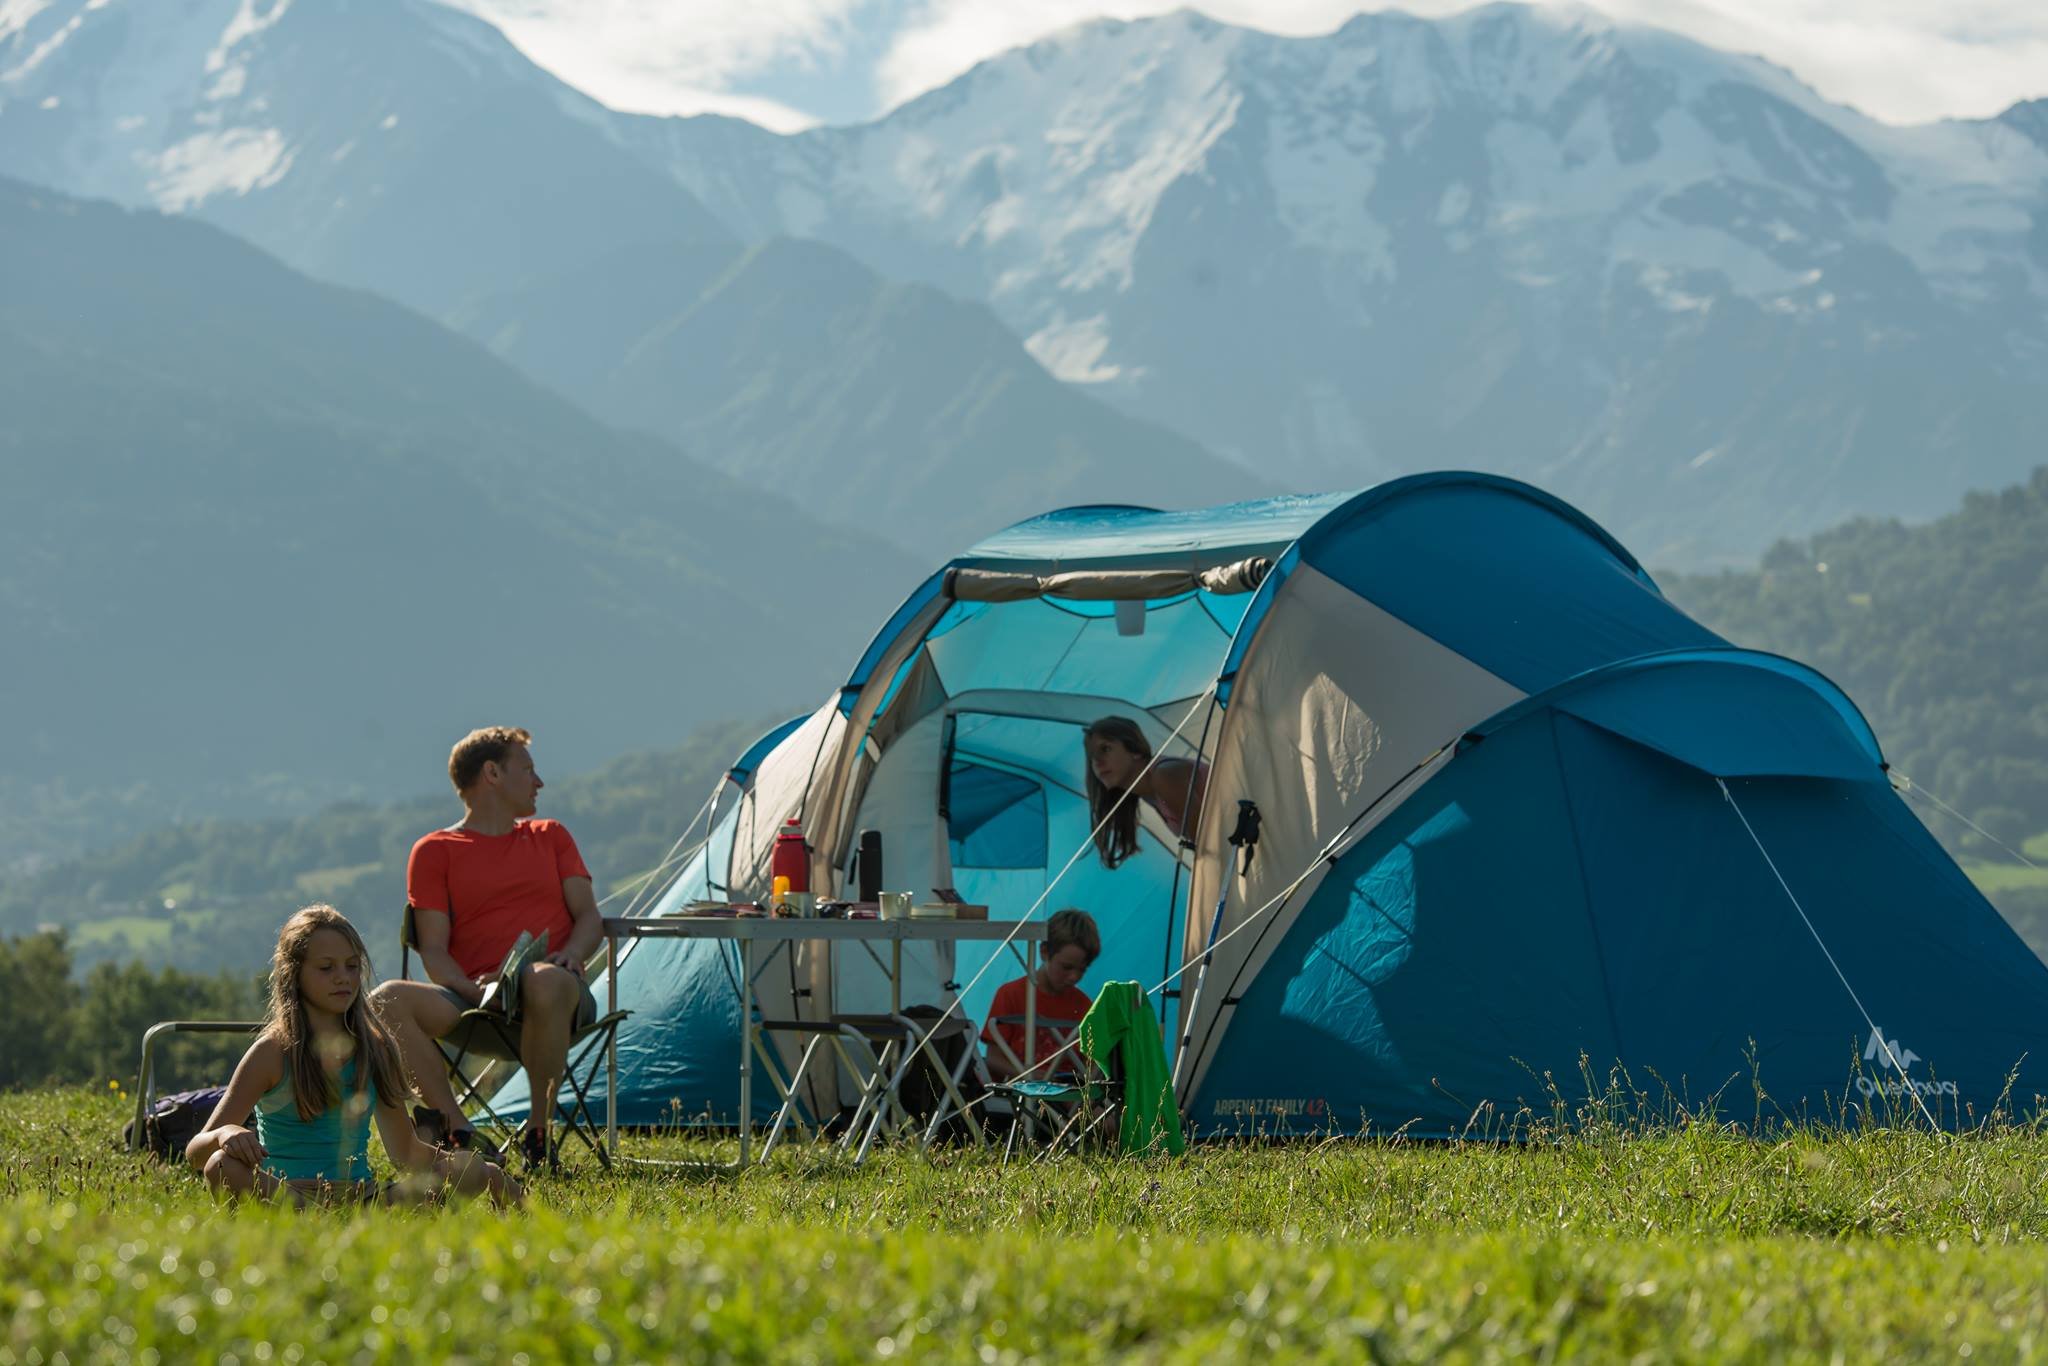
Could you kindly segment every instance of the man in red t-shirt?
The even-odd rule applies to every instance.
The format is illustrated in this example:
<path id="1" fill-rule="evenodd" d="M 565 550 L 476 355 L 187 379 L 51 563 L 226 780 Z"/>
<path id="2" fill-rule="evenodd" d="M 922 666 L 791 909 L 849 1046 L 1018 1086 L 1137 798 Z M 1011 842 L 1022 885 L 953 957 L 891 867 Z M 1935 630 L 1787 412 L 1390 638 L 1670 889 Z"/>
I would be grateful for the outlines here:
<path id="1" fill-rule="evenodd" d="M 406 894 L 414 912 L 419 957 L 432 982 L 390 981 L 377 988 L 374 999 L 428 1108 L 416 1117 L 430 1133 L 438 1127 L 454 1146 L 467 1146 L 473 1134 L 458 1104 L 435 1040 L 453 1032 L 464 1010 L 478 1004 L 522 932 L 546 936 L 546 957 L 527 966 L 518 989 L 521 1061 L 531 1084 L 531 1108 L 520 1146 L 530 1161 L 546 1158 L 547 1117 L 552 1117 L 573 1031 L 595 1019 L 595 1000 L 584 979 L 585 965 L 603 935 L 590 875 L 568 830 L 556 821 L 532 819 L 542 784 L 531 757 L 527 730 L 497 726 L 470 732 L 451 751 L 448 774 L 466 810 L 461 823 L 423 836 L 410 851 Z"/>

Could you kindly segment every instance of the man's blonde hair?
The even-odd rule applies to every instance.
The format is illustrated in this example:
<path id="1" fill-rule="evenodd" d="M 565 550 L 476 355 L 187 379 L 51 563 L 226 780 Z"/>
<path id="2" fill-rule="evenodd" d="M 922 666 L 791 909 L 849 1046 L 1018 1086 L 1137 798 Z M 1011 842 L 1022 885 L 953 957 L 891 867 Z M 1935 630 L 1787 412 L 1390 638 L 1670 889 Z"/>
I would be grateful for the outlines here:
<path id="1" fill-rule="evenodd" d="M 451 752 L 448 767 L 449 777 L 458 793 L 468 790 L 476 781 L 486 763 L 502 763 L 511 748 L 530 744 L 531 736 L 524 728 L 499 726 L 474 729 L 455 744 Z"/>

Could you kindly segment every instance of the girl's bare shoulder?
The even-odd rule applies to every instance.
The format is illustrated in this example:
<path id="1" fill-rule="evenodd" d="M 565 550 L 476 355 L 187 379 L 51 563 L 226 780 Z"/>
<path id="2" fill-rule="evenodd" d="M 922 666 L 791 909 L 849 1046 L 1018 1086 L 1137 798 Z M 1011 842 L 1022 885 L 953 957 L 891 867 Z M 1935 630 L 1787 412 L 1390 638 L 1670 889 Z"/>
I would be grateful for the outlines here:
<path id="1" fill-rule="evenodd" d="M 254 1070 L 260 1075 L 266 1075 L 273 1084 L 282 1075 L 286 1060 L 285 1044 L 272 1030 L 266 1029 L 258 1033 L 243 1058 L 242 1066 Z"/>

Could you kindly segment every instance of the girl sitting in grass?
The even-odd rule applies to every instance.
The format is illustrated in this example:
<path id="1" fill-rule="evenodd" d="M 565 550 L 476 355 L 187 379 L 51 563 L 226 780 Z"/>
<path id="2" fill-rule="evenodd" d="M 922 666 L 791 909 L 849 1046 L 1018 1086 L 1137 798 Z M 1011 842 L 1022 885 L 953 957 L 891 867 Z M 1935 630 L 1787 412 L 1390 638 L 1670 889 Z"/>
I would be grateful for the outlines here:
<path id="1" fill-rule="evenodd" d="M 297 912 L 283 927 L 273 955 L 267 1022 L 241 1061 L 206 1127 L 187 1144 L 186 1156 L 215 1192 L 232 1198 L 252 1191 L 268 1199 L 282 1190 L 299 1204 L 309 1200 L 394 1203 L 430 1197 L 447 1188 L 466 1195 L 487 1190 L 498 1204 L 519 1203 L 525 1192 L 515 1179 L 474 1153 L 441 1151 L 419 1140 L 402 1106 L 406 1093 L 396 1049 L 367 1004 L 364 981 L 369 969 L 366 947 L 351 923 L 329 905 L 312 905 Z M 410 1177 L 382 1188 L 372 1178 L 368 1158 L 368 1132 L 372 1112 L 387 1153 Z"/>

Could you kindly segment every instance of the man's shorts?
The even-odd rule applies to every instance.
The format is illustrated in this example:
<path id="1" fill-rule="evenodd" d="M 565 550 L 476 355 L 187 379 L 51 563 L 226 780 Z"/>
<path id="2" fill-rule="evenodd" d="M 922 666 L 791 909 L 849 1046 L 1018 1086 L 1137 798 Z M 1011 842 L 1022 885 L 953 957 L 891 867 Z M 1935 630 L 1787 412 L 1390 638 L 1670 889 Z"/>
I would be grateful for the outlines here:
<path id="1" fill-rule="evenodd" d="M 571 1034 L 578 1033 L 587 1028 L 598 1018 L 598 1007 L 594 994 L 587 980 L 580 982 L 581 994 L 575 1013 Z M 443 995 L 454 1004 L 459 1011 L 466 1011 L 472 1008 L 471 1003 L 450 987 L 439 987 Z M 510 1023 L 518 1023 L 522 1017 L 518 1011 L 510 1017 Z"/>

